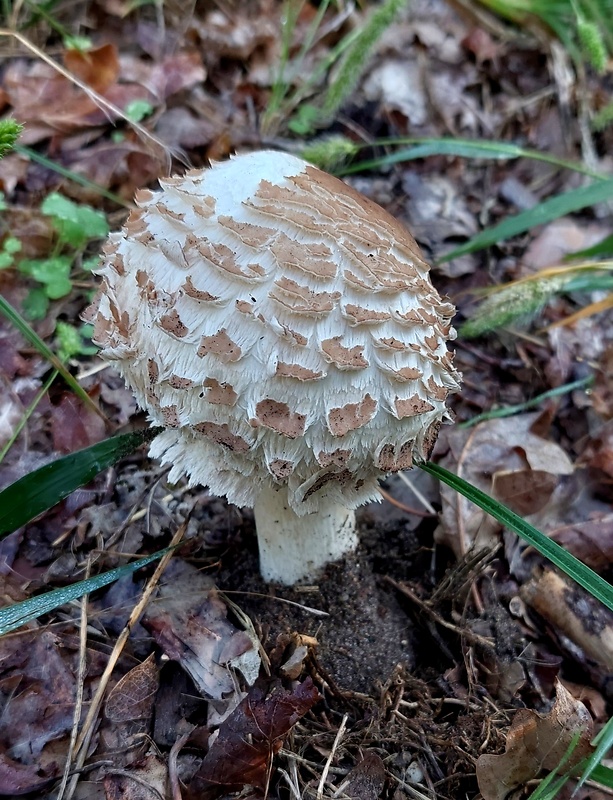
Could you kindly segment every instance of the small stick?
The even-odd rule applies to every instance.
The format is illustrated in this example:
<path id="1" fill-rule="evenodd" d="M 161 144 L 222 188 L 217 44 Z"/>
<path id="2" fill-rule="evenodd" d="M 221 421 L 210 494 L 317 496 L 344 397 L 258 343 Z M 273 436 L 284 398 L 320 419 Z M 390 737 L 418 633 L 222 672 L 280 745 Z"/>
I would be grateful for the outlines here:
<path id="1" fill-rule="evenodd" d="M 325 783 L 336 751 L 339 745 L 346 728 L 346 724 L 349 716 L 345 714 L 338 729 L 332 748 L 323 770 L 317 791 L 317 800 L 322 800 Z"/>

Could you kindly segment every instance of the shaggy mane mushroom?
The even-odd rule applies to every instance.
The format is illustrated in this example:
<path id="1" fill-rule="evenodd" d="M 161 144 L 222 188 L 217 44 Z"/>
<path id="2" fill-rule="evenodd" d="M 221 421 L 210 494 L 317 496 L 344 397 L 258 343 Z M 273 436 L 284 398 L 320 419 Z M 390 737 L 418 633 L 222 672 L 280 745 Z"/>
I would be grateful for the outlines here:
<path id="1" fill-rule="evenodd" d="M 428 266 L 412 236 L 392 216 L 341 181 L 290 155 L 262 150 L 161 182 L 162 192 L 141 191 L 122 231 L 111 236 L 105 248 L 101 291 L 90 315 L 103 356 L 114 362 L 154 424 L 166 427 L 152 443 L 150 454 L 173 466 L 168 479 L 176 481 L 183 476 L 238 505 L 254 506 L 263 578 L 287 584 L 315 579 L 323 566 L 357 547 L 354 508 L 378 497 L 378 479 L 429 457 L 442 420 L 448 417 L 444 399 L 459 386 L 446 341 L 455 337 L 450 322 L 455 308 L 441 299 L 429 280 Z"/>

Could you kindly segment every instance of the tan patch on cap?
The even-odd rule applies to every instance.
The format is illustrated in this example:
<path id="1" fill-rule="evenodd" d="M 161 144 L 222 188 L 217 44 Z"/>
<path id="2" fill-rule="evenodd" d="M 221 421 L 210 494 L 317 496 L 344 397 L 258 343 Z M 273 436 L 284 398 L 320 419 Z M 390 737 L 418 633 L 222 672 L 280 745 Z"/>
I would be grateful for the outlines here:
<path id="1" fill-rule="evenodd" d="M 441 425 L 441 421 L 436 419 L 428 428 L 424 436 L 421 448 L 421 452 L 424 459 L 428 460 L 431 455 L 438 437 L 438 435 Z"/>
<path id="2" fill-rule="evenodd" d="M 316 380 L 323 377 L 324 373 L 311 370 L 296 364 L 290 364 L 283 362 L 278 362 L 275 373 L 277 376 L 293 378 L 302 381 Z"/>
<path id="3" fill-rule="evenodd" d="M 120 276 L 124 277 L 125 273 L 125 265 L 124 260 L 122 255 L 116 252 L 113 257 L 108 262 L 113 270 Z"/>
<path id="4" fill-rule="evenodd" d="M 160 408 L 160 409 L 165 425 L 171 428 L 175 428 L 179 427 L 180 423 L 179 419 L 177 406 L 173 404 L 174 405 L 164 406 Z"/>
<path id="5" fill-rule="evenodd" d="M 131 211 L 125 223 L 124 228 L 128 235 L 133 237 L 146 231 L 147 229 L 147 224 L 144 218 L 146 211 L 143 209 L 136 209 Z"/>
<path id="6" fill-rule="evenodd" d="M 246 440 L 232 432 L 227 424 L 219 424 L 211 422 L 204 422 L 193 425 L 194 429 L 206 436 L 218 444 L 234 452 L 241 453 L 249 451 L 250 447 Z"/>
<path id="7" fill-rule="evenodd" d="M 326 280 L 336 277 L 338 266 L 332 259 L 333 255 L 329 247 L 322 243 L 304 243 L 293 240 L 280 231 L 270 248 L 281 269 L 292 267 L 307 273 L 318 279 Z"/>
<path id="8" fill-rule="evenodd" d="M 342 336 L 337 336 L 330 339 L 322 340 L 321 344 L 321 348 L 327 361 L 333 363 L 340 369 L 361 369 L 369 366 L 369 362 L 365 359 L 363 355 L 364 346 L 359 345 L 352 348 L 346 348 L 340 343 Z"/>
<path id="9" fill-rule="evenodd" d="M 149 201 L 154 198 L 154 194 L 151 190 L 147 189 L 138 189 L 135 194 L 135 202 L 139 205 L 145 204 Z"/>
<path id="10" fill-rule="evenodd" d="M 169 377 L 168 382 L 172 388 L 179 390 L 184 390 L 194 387 L 194 382 L 190 379 L 173 374 Z"/>
<path id="11" fill-rule="evenodd" d="M 237 361 L 241 358 L 242 352 L 240 347 L 230 339 L 225 329 L 220 329 L 217 333 L 211 336 L 202 336 L 197 354 L 200 358 L 206 355 L 216 355 L 223 363 L 232 363 Z"/>
<path id="12" fill-rule="evenodd" d="M 378 311 L 352 304 L 346 304 L 343 309 L 343 313 L 354 325 L 361 324 L 372 324 L 389 320 L 391 316 L 390 312 L 382 311 Z"/>
<path id="13" fill-rule="evenodd" d="M 410 310 L 405 313 L 395 312 L 395 316 L 401 320 L 407 322 L 418 324 L 423 324 L 423 321 L 416 310 Z"/>
<path id="14" fill-rule="evenodd" d="M 375 415 L 377 408 L 377 402 L 367 393 L 361 402 L 354 404 L 350 404 L 340 407 L 331 409 L 328 415 L 328 426 L 331 432 L 335 436 L 342 436 L 367 424 Z"/>
<path id="15" fill-rule="evenodd" d="M 308 286 L 304 286 L 284 276 L 275 281 L 275 288 L 270 293 L 270 297 L 294 312 L 311 313 L 317 313 L 332 312 L 341 296 L 341 292 L 315 292 Z"/>
<path id="16" fill-rule="evenodd" d="M 431 376 L 428 380 L 426 385 L 429 392 L 434 398 L 440 401 L 445 401 L 449 393 L 448 389 L 441 385 L 437 384 L 433 376 Z"/>
<path id="17" fill-rule="evenodd" d="M 300 414 L 291 412 L 287 404 L 270 399 L 266 399 L 259 402 L 256 406 L 256 418 L 249 421 L 255 427 L 261 425 L 268 428 L 289 438 L 294 439 L 304 434 L 306 417 Z"/>
<path id="18" fill-rule="evenodd" d="M 242 300 L 236 300 L 236 309 L 240 312 L 247 315 L 253 315 L 255 307 L 255 304 L 248 301 Z"/>
<path id="19" fill-rule="evenodd" d="M 294 463 L 291 461 L 279 459 L 274 459 L 268 463 L 268 468 L 275 479 L 280 480 L 286 479 L 288 477 L 294 472 Z"/>
<path id="20" fill-rule="evenodd" d="M 332 465 L 340 467 L 345 467 L 351 455 L 351 451 L 346 449 L 337 449 L 331 452 L 321 451 L 316 456 L 318 464 L 322 467 L 327 467 Z"/>
<path id="21" fill-rule="evenodd" d="M 233 251 L 226 245 L 205 239 L 198 239 L 188 236 L 186 242 L 186 249 L 191 249 L 195 248 L 202 257 L 211 264 L 223 272 L 233 275 L 245 278 L 261 277 L 265 275 L 265 269 L 257 264 L 249 264 L 244 268 L 239 264 Z"/>
<path id="22" fill-rule="evenodd" d="M 177 311 L 174 309 L 160 318 L 159 323 L 164 330 L 178 338 L 183 338 L 188 333 L 188 329 L 181 320 Z"/>
<path id="23" fill-rule="evenodd" d="M 216 200 L 211 196 L 205 196 L 199 197 L 194 203 L 194 195 L 190 193 L 190 199 L 192 202 L 193 211 L 199 216 L 206 219 L 210 219 L 215 212 L 216 206 Z"/>
<path id="24" fill-rule="evenodd" d="M 207 389 L 206 400 L 213 404 L 233 406 L 239 397 L 231 385 L 225 382 L 220 382 L 213 378 L 207 377 L 202 384 Z"/>
<path id="25" fill-rule="evenodd" d="M 350 482 L 354 475 L 347 469 L 337 472 L 328 472 L 318 477 L 305 493 L 303 498 L 303 502 L 320 490 L 326 485 L 331 482 L 336 482 L 343 486 Z"/>
<path id="26" fill-rule="evenodd" d="M 383 347 L 387 349 L 398 351 L 403 351 L 407 349 L 406 345 L 404 342 L 393 337 L 387 337 L 389 338 L 377 339 L 376 341 L 378 345 Z"/>
<path id="27" fill-rule="evenodd" d="M 238 221 L 231 216 L 221 215 L 217 220 L 220 225 L 231 231 L 246 245 L 253 248 L 261 248 L 274 237 L 277 232 L 271 228 Z"/>
<path id="28" fill-rule="evenodd" d="M 172 221 L 181 222 L 184 220 L 185 216 L 184 212 L 176 212 L 167 207 L 163 202 L 159 202 L 154 206 L 157 208 L 158 212 Z"/>
<path id="29" fill-rule="evenodd" d="M 435 336 L 424 336 L 424 342 L 429 349 L 433 352 L 437 350 L 439 342 L 438 338 Z"/>
<path id="30" fill-rule="evenodd" d="M 396 398 L 394 403 L 397 416 L 400 419 L 414 416 L 434 410 L 434 406 L 430 403 L 422 399 L 415 395 L 407 399 Z"/>
<path id="31" fill-rule="evenodd" d="M 188 276 L 185 282 L 181 287 L 181 288 L 186 295 L 192 298 L 200 301 L 211 302 L 219 299 L 219 297 L 213 295 L 206 291 L 197 289 L 193 284 L 191 276 Z"/>
<path id="32" fill-rule="evenodd" d="M 147 361 L 147 370 L 149 382 L 151 385 L 157 382 L 159 378 L 159 366 L 155 360 L 150 357 Z"/>
<path id="33" fill-rule="evenodd" d="M 385 472 L 393 472 L 411 468 L 413 463 L 412 454 L 414 444 L 412 441 L 405 443 L 401 446 L 397 456 L 395 447 L 389 443 L 382 448 L 377 461 L 377 467 Z"/>

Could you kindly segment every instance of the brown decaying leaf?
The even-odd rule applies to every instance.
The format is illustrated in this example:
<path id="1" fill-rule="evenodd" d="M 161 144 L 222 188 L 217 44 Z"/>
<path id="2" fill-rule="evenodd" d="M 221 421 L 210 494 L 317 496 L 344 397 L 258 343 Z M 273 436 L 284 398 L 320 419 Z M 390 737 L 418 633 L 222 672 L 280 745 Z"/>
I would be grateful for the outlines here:
<path id="1" fill-rule="evenodd" d="M 235 692 L 235 682 L 227 666 L 230 661 L 254 647 L 246 632 L 239 630 L 227 620 L 227 608 L 219 598 L 211 580 L 183 562 L 173 561 L 166 570 L 165 582 L 160 588 L 160 597 L 149 606 L 142 623 L 152 634 L 167 656 L 181 664 L 204 696 L 219 701 L 229 694 Z"/>
<path id="2" fill-rule="evenodd" d="M 114 722 L 124 722 L 146 718 L 150 716 L 159 682 L 159 675 L 155 660 L 155 655 L 151 654 L 147 659 L 133 668 L 120 679 L 110 692 L 105 707 L 105 714 L 108 719 Z"/>
<path id="3" fill-rule="evenodd" d="M 307 679 L 290 691 L 277 686 L 267 693 L 259 687 L 253 687 L 247 696 L 220 726 L 218 734 L 190 785 L 188 797 L 192 800 L 205 796 L 211 790 L 221 786 L 241 789 L 245 786 L 252 786 L 264 791 L 267 787 L 273 757 L 282 746 L 284 739 L 292 728 L 321 697 L 311 679 Z"/>
<path id="4" fill-rule="evenodd" d="M 67 653 L 60 639 L 49 631 L 36 630 L 30 634 L 3 637 L 0 642 L 0 795 L 18 795 L 39 790 L 49 779 L 58 776 L 59 766 L 53 753 L 47 751 L 47 746 L 68 735 L 72 724 L 74 697 L 74 675 L 65 660 Z"/>
<path id="5" fill-rule="evenodd" d="M 62 397 L 58 405 L 50 405 L 51 417 L 51 426 L 54 449 L 61 453 L 71 453 L 77 450 L 85 448 L 106 438 L 107 433 L 104 421 L 88 407 L 86 408 L 79 398 L 67 391 Z"/>
<path id="6" fill-rule="evenodd" d="M 556 701 L 548 714 L 541 714 L 524 708 L 516 713 L 508 734 L 505 753 L 501 755 L 481 755 L 477 762 L 477 780 L 484 800 L 503 800 L 516 788 L 537 777 L 544 771 L 550 771 L 556 768 L 565 755 L 576 733 L 580 734 L 578 742 L 566 766 L 570 768 L 592 752 L 593 723 L 589 713 L 583 703 L 574 699 L 561 683 L 556 682 Z"/>
<path id="7" fill-rule="evenodd" d="M 539 418 L 539 414 L 531 413 L 507 418 L 487 420 L 471 430 L 454 430 L 448 436 L 449 454 L 440 461 L 442 465 L 458 474 L 486 493 L 492 494 L 492 483 L 497 484 L 505 502 L 514 503 L 532 513 L 546 505 L 559 476 L 573 473 L 573 465 L 564 450 L 557 444 L 533 433 L 532 428 Z M 461 498 L 452 490 L 442 486 L 443 511 L 442 524 L 435 533 L 436 542 L 447 544 L 460 558 L 473 545 L 479 548 L 495 546 L 498 541 L 499 525 L 472 504 Z"/>
<path id="8" fill-rule="evenodd" d="M 117 49 L 113 44 L 109 43 L 86 51 L 70 49 L 64 52 L 64 63 L 68 70 L 81 80 L 99 92 L 104 92 L 117 81 L 120 68 Z"/>
<path id="9" fill-rule="evenodd" d="M 613 561 L 613 514 L 602 514 L 585 521 L 558 528 L 550 534 L 551 538 L 586 564 L 597 571 L 609 568 Z"/>

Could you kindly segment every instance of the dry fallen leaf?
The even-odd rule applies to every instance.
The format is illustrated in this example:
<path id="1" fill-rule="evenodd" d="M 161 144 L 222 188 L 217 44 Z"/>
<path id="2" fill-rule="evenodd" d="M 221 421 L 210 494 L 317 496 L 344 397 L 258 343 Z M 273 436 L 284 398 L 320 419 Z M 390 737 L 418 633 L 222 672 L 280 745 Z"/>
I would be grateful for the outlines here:
<path id="1" fill-rule="evenodd" d="M 593 735 L 591 716 L 583 703 L 574 699 L 561 683 L 556 682 L 556 700 L 550 712 L 544 715 L 528 709 L 522 709 L 516 713 L 508 734 L 505 753 L 501 755 L 481 755 L 477 761 L 477 780 L 484 800 L 503 800 L 515 789 L 538 776 L 544 771 L 548 772 L 556 768 L 564 757 L 575 735 L 579 733 L 579 740 L 566 765 L 570 768 L 592 752 L 591 740 Z"/>
<path id="2" fill-rule="evenodd" d="M 453 431 L 448 436 L 450 451 L 440 463 L 490 495 L 498 488 L 499 497 L 522 513 L 533 513 L 546 505 L 560 476 L 573 473 L 573 465 L 563 449 L 557 444 L 533 433 L 531 429 L 539 415 L 532 413 L 482 422 L 474 429 Z M 500 525 L 475 506 L 447 487 L 440 487 L 443 503 L 442 524 L 435 533 L 436 542 L 448 545 L 460 558 L 473 546 L 478 548 L 497 546 Z"/>
<path id="3" fill-rule="evenodd" d="M 222 786 L 240 789 L 249 785 L 265 791 L 268 782 L 273 756 L 279 751 L 285 738 L 291 729 L 318 700 L 320 696 L 311 679 L 307 679 L 290 691 L 275 686 L 268 694 L 254 686 L 247 696 L 220 726 L 218 735 L 211 746 L 189 788 L 189 799 L 204 798 L 217 787 Z"/>

